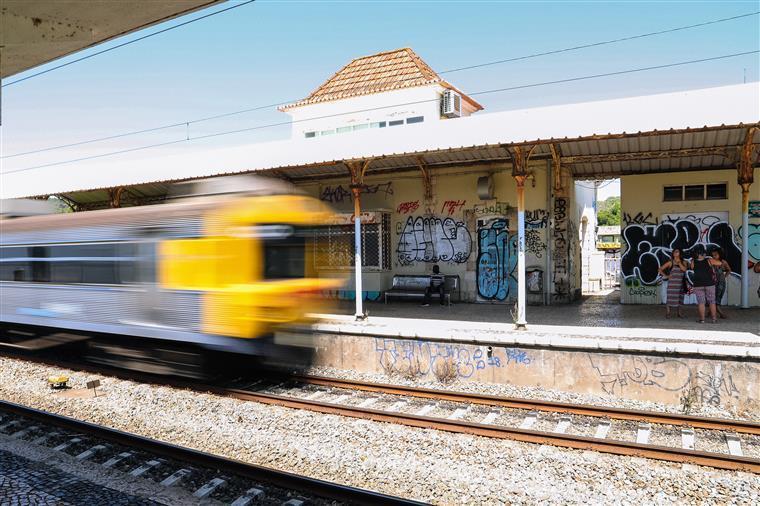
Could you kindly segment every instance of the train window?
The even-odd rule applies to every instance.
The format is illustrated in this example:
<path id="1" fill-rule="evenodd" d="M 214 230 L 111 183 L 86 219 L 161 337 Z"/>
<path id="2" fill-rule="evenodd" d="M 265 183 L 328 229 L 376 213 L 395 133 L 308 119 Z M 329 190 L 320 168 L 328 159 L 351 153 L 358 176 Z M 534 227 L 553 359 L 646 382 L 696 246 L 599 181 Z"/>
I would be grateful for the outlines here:
<path id="1" fill-rule="evenodd" d="M 5 281 L 31 281 L 31 265 L 28 258 L 27 252 L 27 248 L 23 247 L 4 247 L 0 249 L 0 280 Z"/>
<path id="2" fill-rule="evenodd" d="M 47 248 L 39 246 L 31 247 L 5 247 L 0 250 L 0 280 L 5 281 L 36 282 L 44 282 L 49 281 L 49 265 L 47 257 Z"/>
<path id="3" fill-rule="evenodd" d="M 272 238 L 268 238 L 263 241 L 264 259 L 264 279 L 278 279 L 301 278 L 305 276 L 305 237 L 302 235 L 293 235 L 286 237 Z"/>

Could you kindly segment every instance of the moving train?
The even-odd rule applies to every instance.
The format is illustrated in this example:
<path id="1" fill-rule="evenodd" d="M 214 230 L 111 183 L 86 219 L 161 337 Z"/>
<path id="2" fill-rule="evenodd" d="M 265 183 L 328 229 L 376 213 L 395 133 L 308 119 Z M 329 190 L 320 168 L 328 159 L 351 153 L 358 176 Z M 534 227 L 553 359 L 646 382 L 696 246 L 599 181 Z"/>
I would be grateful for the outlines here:
<path id="1" fill-rule="evenodd" d="M 224 366 L 236 357 L 249 366 L 295 367 L 307 365 L 312 349 L 307 333 L 277 332 L 286 325 L 306 322 L 306 314 L 324 310 L 322 292 L 338 288 L 343 281 L 316 277 L 313 259 L 317 230 L 330 218 L 330 209 L 317 199 L 299 194 L 275 180 L 239 176 L 181 184 L 182 190 L 160 205 L 0 219 L 0 319 L 5 335 L 28 336 L 28 342 L 49 344 L 76 340 L 90 359 L 145 371 L 198 377 L 215 361 Z M 51 333 L 59 337 L 44 341 Z"/>

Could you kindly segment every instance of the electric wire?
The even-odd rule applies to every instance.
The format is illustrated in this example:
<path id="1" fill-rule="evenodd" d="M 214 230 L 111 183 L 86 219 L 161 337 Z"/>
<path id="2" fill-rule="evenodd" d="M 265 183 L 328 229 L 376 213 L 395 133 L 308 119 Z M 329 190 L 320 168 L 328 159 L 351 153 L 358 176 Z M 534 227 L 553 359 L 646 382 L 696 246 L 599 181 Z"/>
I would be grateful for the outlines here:
<path id="1" fill-rule="evenodd" d="M 281 126 L 342 116 L 346 115 L 421 104 L 433 102 L 437 102 L 439 98 L 435 98 L 375 107 L 296 120 L 279 122 L 208 134 L 138 147 L 50 163 L 0 172 L 2 175 L 22 172 L 81 161 L 99 158 L 161 146 L 211 138 Z M 471 93 L 470 96 L 477 96 L 530 88 L 607 77 L 681 66 L 719 60 L 741 56 L 760 53 L 760 50 L 749 51 L 699 59 L 611 72 L 562 79 L 493 89 Z"/>
<path id="2" fill-rule="evenodd" d="M 669 33 L 711 25 L 758 15 L 760 10 L 731 17 L 711 20 L 700 23 L 678 27 L 620 38 L 553 50 L 473 65 L 449 69 L 438 74 L 445 74 L 522 60 L 594 47 Z M 297 99 L 243 109 L 195 119 L 111 135 L 103 137 L 36 149 L 2 156 L 1 159 L 23 156 L 110 140 L 194 124 L 281 106 L 290 103 L 297 102 Z"/>
<path id="3" fill-rule="evenodd" d="M 241 3 L 189 20 L 131 40 L 116 45 L 58 65 L 30 75 L 23 77 L 2 85 L 2 88 L 16 84 L 59 69 L 123 47 L 146 39 L 187 25 L 246 5 L 254 2 L 256 0 L 246 0 Z"/>
<path id="4" fill-rule="evenodd" d="M 440 73 L 450 73 L 506 63 L 567 52 L 617 43 L 670 33 L 696 28 L 758 15 L 760 11 L 756 11 L 735 16 L 707 21 L 695 24 L 641 34 L 603 41 L 543 52 L 494 61 L 446 70 Z"/>

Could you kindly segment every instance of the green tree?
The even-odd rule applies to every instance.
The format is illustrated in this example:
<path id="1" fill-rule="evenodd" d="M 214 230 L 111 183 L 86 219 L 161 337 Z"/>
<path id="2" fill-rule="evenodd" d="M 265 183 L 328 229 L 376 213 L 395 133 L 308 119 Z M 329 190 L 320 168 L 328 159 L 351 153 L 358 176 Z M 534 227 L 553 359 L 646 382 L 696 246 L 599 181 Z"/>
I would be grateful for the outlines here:
<path id="1" fill-rule="evenodd" d="M 614 196 L 606 199 L 598 204 L 597 213 L 597 224 L 600 226 L 621 226 L 621 212 L 620 197 Z"/>

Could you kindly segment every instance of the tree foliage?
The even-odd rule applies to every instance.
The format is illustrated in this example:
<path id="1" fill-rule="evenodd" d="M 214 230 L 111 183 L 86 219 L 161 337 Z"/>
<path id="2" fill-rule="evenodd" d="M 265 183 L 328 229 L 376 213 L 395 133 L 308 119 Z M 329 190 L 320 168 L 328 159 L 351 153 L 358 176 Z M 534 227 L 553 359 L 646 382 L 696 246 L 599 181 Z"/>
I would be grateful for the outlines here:
<path id="1" fill-rule="evenodd" d="M 597 215 L 597 224 L 600 226 L 621 226 L 621 205 L 619 196 L 612 196 L 603 201 L 598 204 Z"/>

